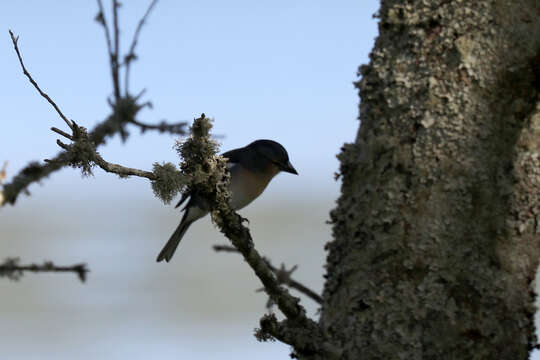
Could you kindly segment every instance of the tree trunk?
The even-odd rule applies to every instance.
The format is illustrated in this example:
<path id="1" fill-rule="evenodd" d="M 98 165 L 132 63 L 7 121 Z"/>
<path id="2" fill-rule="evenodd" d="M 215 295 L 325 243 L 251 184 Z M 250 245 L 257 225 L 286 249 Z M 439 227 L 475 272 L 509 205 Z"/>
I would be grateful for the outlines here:
<path id="1" fill-rule="evenodd" d="M 381 1 L 379 34 L 368 65 L 360 67 L 361 80 L 357 84 L 362 101 L 360 105 L 361 125 L 354 143 L 345 145 L 339 157 L 341 162 L 342 194 L 332 215 L 334 240 L 330 242 L 321 323 L 344 349 L 343 359 L 525 359 L 536 342 L 533 323 L 534 314 L 532 284 L 538 261 L 540 245 L 540 107 L 537 100 L 540 80 L 540 2 L 536 0 L 406 0 Z"/>

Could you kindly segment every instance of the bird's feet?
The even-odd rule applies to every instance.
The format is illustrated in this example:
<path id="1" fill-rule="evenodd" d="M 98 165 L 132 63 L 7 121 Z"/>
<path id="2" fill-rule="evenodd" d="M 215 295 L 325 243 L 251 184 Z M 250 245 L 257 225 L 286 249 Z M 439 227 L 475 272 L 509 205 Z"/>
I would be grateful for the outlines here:
<path id="1" fill-rule="evenodd" d="M 250 223 L 249 219 L 243 217 L 239 215 L 238 215 L 241 222 L 242 223 L 247 222 L 248 226 Z"/>

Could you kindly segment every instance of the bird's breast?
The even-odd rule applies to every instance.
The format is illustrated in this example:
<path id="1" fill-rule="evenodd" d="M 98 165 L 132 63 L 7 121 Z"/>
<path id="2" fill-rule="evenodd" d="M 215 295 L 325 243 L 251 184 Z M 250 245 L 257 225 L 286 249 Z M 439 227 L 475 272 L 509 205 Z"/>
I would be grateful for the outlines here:
<path id="1" fill-rule="evenodd" d="M 275 176 L 275 172 L 254 172 L 246 170 L 242 165 L 236 165 L 230 168 L 231 176 L 230 189 L 232 194 L 231 205 L 236 210 L 240 209 L 246 206 L 254 200 L 264 191 L 271 179 Z"/>

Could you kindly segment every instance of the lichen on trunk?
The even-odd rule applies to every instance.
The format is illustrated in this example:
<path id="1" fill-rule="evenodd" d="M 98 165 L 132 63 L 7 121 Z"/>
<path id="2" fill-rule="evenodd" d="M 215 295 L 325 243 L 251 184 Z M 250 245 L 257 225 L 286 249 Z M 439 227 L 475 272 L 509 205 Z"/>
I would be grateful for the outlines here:
<path id="1" fill-rule="evenodd" d="M 466 0 L 458 1 L 381 1 L 379 35 L 368 64 L 360 68 L 361 79 L 357 84 L 361 98 L 360 115 L 361 125 L 354 143 L 345 145 L 339 156 L 341 162 L 342 194 L 332 215 L 334 240 L 328 243 L 327 277 L 320 323 L 344 348 L 344 359 L 466 359 L 473 358 L 526 359 L 531 347 L 535 344 L 531 287 L 539 256 L 540 124 L 538 55 L 540 51 L 540 4 L 537 0 L 505 1 Z"/>

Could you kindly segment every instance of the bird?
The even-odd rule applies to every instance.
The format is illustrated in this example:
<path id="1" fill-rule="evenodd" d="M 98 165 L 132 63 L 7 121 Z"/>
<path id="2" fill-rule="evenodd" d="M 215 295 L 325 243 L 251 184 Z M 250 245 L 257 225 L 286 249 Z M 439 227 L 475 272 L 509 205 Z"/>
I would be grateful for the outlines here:
<path id="1" fill-rule="evenodd" d="M 286 149 L 276 141 L 261 139 L 253 142 L 244 147 L 227 151 L 221 155 L 227 159 L 227 164 L 230 174 L 229 189 L 231 193 L 230 205 L 235 210 L 240 210 L 257 198 L 265 189 L 271 180 L 280 172 L 285 172 L 298 175 L 298 173 L 291 163 Z M 181 206 L 189 197 L 189 200 L 182 210 L 184 212 L 180 223 L 159 254 L 156 260 L 158 263 L 165 259 L 168 263 L 172 258 L 179 243 L 192 223 L 208 214 L 210 206 L 195 192 L 183 194 L 176 207 Z"/>

